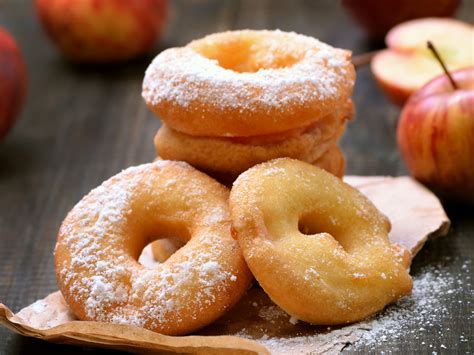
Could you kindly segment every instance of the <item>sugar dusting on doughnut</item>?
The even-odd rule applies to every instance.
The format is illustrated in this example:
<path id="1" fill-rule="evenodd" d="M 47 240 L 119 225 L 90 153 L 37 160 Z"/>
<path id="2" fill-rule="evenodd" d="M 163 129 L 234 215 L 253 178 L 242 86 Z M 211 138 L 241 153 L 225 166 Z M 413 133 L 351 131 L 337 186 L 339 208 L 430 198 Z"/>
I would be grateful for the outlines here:
<path id="1" fill-rule="evenodd" d="M 328 45 L 317 51 L 308 51 L 307 60 L 290 68 L 272 69 L 261 69 L 255 73 L 239 73 L 229 69 L 222 68 L 216 60 L 206 58 L 197 54 L 194 50 L 187 48 L 178 51 L 174 50 L 166 50 L 156 57 L 146 71 L 144 82 L 143 98 L 155 106 L 166 100 L 173 100 L 185 107 L 189 106 L 195 99 L 205 100 L 209 103 L 238 110 L 254 110 L 257 102 L 264 107 L 283 107 L 293 100 L 297 100 L 302 103 L 314 97 L 321 99 L 334 97 L 338 94 L 335 88 L 335 84 L 345 72 L 344 66 L 346 63 L 343 58 L 333 57 L 334 53 L 328 50 Z M 202 80 L 208 80 L 214 82 L 205 96 L 198 96 L 200 92 L 192 89 Z M 301 85 L 303 91 L 283 92 L 284 84 L 290 83 L 295 84 L 305 84 L 312 83 L 311 87 Z M 163 65 L 171 65 L 164 80 L 161 76 L 162 73 L 156 70 Z M 262 90 L 260 97 L 254 97 L 254 90 L 250 89 L 249 85 L 256 86 Z M 320 69 L 308 77 L 308 70 L 313 69 L 314 64 Z M 236 91 L 222 91 L 222 87 L 235 86 Z M 318 41 L 309 37 L 305 37 L 310 41 Z M 186 81 L 181 77 L 184 73 Z M 309 90 L 316 87 L 318 90 Z M 314 46 L 314 42 L 309 43 Z"/>
<path id="2" fill-rule="evenodd" d="M 167 333 L 180 333 L 189 327 L 179 325 L 192 319 L 203 318 L 205 323 L 220 313 L 233 302 L 222 302 L 220 293 L 232 292 L 233 284 L 246 283 L 249 277 L 245 270 L 232 269 L 220 262 L 220 254 L 232 247 L 228 245 L 232 237 L 223 238 L 216 229 L 209 229 L 210 233 L 200 237 L 201 248 L 182 248 L 179 257 L 175 258 L 170 266 L 150 270 L 143 267 L 134 259 L 124 253 L 123 240 L 119 236 L 132 212 L 131 203 L 137 190 L 146 191 L 157 187 L 145 176 L 153 170 L 179 166 L 177 173 L 193 169 L 185 163 L 159 161 L 127 169 L 92 191 L 71 211 L 61 229 L 56 251 L 57 264 L 62 265 L 57 271 L 60 282 L 67 290 L 62 289 L 69 303 L 83 305 L 85 318 L 100 321 L 131 324 Z M 228 212 L 224 203 L 212 206 L 200 223 L 212 225 L 229 223 Z M 206 193 L 199 181 L 186 189 L 190 196 Z M 214 315 L 201 315 L 214 304 L 218 305 Z M 174 193 L 172 187 L 163 187 L 163 193 Z M 246 287 L 236 286 L 237 297 Z M 180 329 L 174 330 L 173 325 Z"/>
<path id="3" fill-rule="evenodd" d="M 233 232 L 239 241 L 246 260 L 255 277 L 272 300 L 295 318 L 315 324 L 343 324 L 358 321 L 381 310 L 388 304 L 409 293 L 412 287 L 412 282 L 407 270 L 409 263 L 408 252 L 389 242 L 388 235 L 390 224 L 387 218 L 377 210 L 369 200 L 355 189 L 322 170 L 303 162 L 286 158 L 282 158 L 257 165 L 239 176 L 232 188 L 230 202 Z"/>
<path id="4" fill-rule="evenodd" d="M 172 128 L 193 135 L 243 136 L 258 132 L 261 134 L 281 131 L 302 126 L 331 111 L 337 102 L 343 103 L 350 96 L 355 77 L 354 70 L 350 60 L 350 52 L 334 48 L 308 36 L 278 31 L 258 31 L 244 30 L 211 35 L 191 43 L 185 47 L 168 49 L 158 55 L 146 71 L 143 86 L 142 96 L 152 110 Z M 266 48 L 265 55 L 258 52 L 260 69 L 254 72 L 242 72 L 222 67 L 218 60 L 206 57 L 199 52 L 201 47 L 222 46 L 229 50 L 227 43 L 233 43 L 237 46 L 251 38 L 250 50 L 264 41 Z M 276 57 L 282 53 L 287 57 L 291 57 L 291 53 L 298 51 L 298 59 L 290 60 L 289 66 L 271 67 Z M 199 124 L 204 125 L 206 129 L 201 129 Z M 210 120 L 214 121 L 212 125 L 206 122 Z M 252 129 L 252 123 L 258 127 Z"/>

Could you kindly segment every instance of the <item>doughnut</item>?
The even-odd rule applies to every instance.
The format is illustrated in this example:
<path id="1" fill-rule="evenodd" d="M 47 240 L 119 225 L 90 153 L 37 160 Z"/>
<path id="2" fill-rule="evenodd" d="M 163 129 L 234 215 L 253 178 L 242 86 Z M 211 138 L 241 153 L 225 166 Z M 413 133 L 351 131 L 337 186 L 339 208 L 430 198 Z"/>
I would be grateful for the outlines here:
<path id="1" fill-rule="evenodd" d="M 111 178 L 85 196 L 69 213 L 60 228 L 55 251 L 55 267 L 59 287 L 72 312 L 82 320 L 129 324 L 134 325 L 164 334 L 177 335 L 189 333 L 212 322 L 238 301 L 249 286 L 252 277 L 246 265 L 237 242 L 231 237 L 228 203 L 228 190 L 214 180 L 183 162 L 159 161 L 127 169 Z M 154 269 L 148 269 L 137 262 L 142 249 L 153 240 L 170 237 L 180 240 L 186 244 Z"/>
<path id="2" fill-rule="evenodd" d="M 345 167 L 345 160 L 342 152 L 337 145 L 333 145 L 320 157 L 314 161 L 310 162 L 311 164 L 320 168 L 340 178 L 344 177 Z"/>
<path id="3" fill-rule="evenodd" d="M 218 33 L 193 41 L 184 47 L 166 49 L 156 57 L 146 71 L 143 83 L 142 95 L 148 107 L 171 129 L 193 136 L 244 137 L 278 133 L 307 126 L 332 113 L 335 107 L 343 105 L 351 96 L 355 78 L 355 71 L 351 61 L 351 52 L 334 48 L 308 36 L 280 31 L 254 30 L 243 30 Z"/>
<path id="4" fill-rule="evenodd" d="M 412 288 L 412 281 L 407 269 L 410 262 L 409 251 L 390 243 L 388 237 L 390 222 L 368 199 L 357 190 L 325 171 L 307 163 L 287 158 L 282 158 L 257 165 L 239 176 L 232 188 L 229 202 L 231 211 L 233 234 L 238 240 L 247 263 L 253 274 L 264 290 L 277 305 L 296 318 L 313 324 L 328 325 L 344 324 L 358 321 L 381 310 L 388 304 L 409 293 Z"/>
<path id="5" fill-rule="evenodd" d="M 256 164 L 280 157 L 289 157 L 310 162 L 317 160 L 327 151 L 329 147 L 335 144 L 343 132 L 343 127 L 339 127 L 335 132 L 331 132 L 328 137 L 324 137 L 324 133 L 318 126 L 298 136 L 272 144 L 255 145 L 235 143 L 222 138 L 195 137 L 174 131 L 166 126 L 162 126 L 156 135 L 154 140 L 157 156 L 169 160 L 185 161 L 202 171 L 224 173 L 238 177 L 238 175 Z"/>
<path id="6" fill-rule="evenodd" d="M 282 134 L 241 138 L 207 137 L 197 137 L 178 132 L 165 125 L 160 128 L 154 139 L 157 156 L 164 159 L 185 161 L 195 167 L 212 175 L 221 174 L 232 176 L 234 181 L 238 175 L 256 164 L 279 157 L 289 157 L 309 162 L 316 161 L 333 145 L 338 141 L 344 130 L 346 120 L 352 116 L 352 104 L 346 106 L 342 112 L 336 112 L 307 127 Z"/>

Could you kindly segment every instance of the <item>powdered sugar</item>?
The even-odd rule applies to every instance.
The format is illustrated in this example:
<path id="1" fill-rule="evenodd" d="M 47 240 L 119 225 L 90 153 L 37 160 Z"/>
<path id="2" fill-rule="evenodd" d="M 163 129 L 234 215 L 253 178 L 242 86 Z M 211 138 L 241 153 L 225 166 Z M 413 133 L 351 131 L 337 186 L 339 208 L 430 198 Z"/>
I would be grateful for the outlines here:
<path id="1" fill-rule="evenodd" d="M 445 306 L 443 300 L 453 294 L 457 294 L 471 288 L 471 283 L 463 284 L 462 279 L 456 275 L 453 275 L 443 268 L 433 266 L 423 269 L 419 276 L 414 278 L 414 288 L 411 296 L 404 298 L 398 302 L 396 306 L 390 307 L 378 316 L 359 325 L 365 327 L 371 330 L 362 333 L 359 343 L 365 347 L 369 347 L 377 345 L 380 341 L 389 340 L 402 340 L 409 335 L 417 339 L 421 339 L 426 332 L 432 332 L 438 329 L 439 335 L 443 335 L 443 332 L 449 332 L 449 329 L 438 328 L 443 319 L 451 316 L 451 310 Z M 463 265 L 467 273 L 469 273 L 470 261 L 465 261 Z M 418 331 L 412 330 L 419 324 Z M 466 314 L 467 317 L 472 318 L 472 314 Z M 428 349 L 430 344 L 426 344 Z M 465 277 L 469 280 L 469 276 Z"/>
<path id="2" fill-rule="evenodd" d="M 314 279 L 319 277 L 319 273 L 312 267 L 308 267 L 304 275 L 304 280 L 309 281 L 314 280 Z"/>
<path id="3" fill-rule="evenodd" d="M 286 317 L 288 316 L 286 312 L 284 311 L 279 307 L 275 305 L 271 305 L 269 306 L 265 306 L 260 309 L 258 313 L 259 317 L 271 323 L 275 322 L 277 318 L 282 317 Z"/>
<path id="4" fill-rule="evenodd" d="M 293 105 L 304 106 L 311 102 L 329 99 L 343 99 L 344 91 L 339 90 L 340 87 L 352 87 L 353 82 L 347 78 L 347 67 L 351 65 L 346 51 L 336 49 L 313 38 L 293 33 L 262 31 L 262 35 L 269 34 L 281 37 L 278 50 L 297 44 L 306 48 L 301 59 L 289 67 L 262 69 L 255 72 L 237 72 L 220 66 L 217 60 L 206 58 L 190 47 L 174 48 L 166 50 L 159 54 L 148 68 L 145 75 L 142 95 L 149 104 L 156 105 L 171 103 L 186 108 L 198 101 L 215 108 L 238 110 L 242 114 L 251 112 L 256 109 L 272 112 L 276 108 L 287 108 Z M 203 109 L 203 117 L 207 116 Z"/>
<path id="5" fill-rule="evenodd" d="M 298 319 L 296 318 L 297 317 L 291 316 L 289 320 L 290 323 L 294 325 L 296 325 L 298 323 Z"/>
<path id="6" fill-rule="evenodd" d="M 265 170 L 262 174 L 262 176 L 275 176 L 273 175 L 281 176 L 287 174 L 287 170 L 281 167 L 273 166 L 271 166 Z"/>
<path id="7" fill-rule="evenodd" d="M 47 304 L 42 300 L 38 300 L 31 305 L 31 310 L 32 308 L 33 312 L 38 313 L 44 312 L 47 307 Z"/>
<path id="8" fill-rule="evenodd" d="M 421 347 L 433 353 L 448 348 L 443 344 L 426 344 L 422 340 L 425 334 L 434 332 L 444 337 L 449 336 L 451 329 L 446 329 L 441 326 L 444 319 L 452 316 L 452 310 L 446 307 L 444 299 L 462 292 L 470 292 L 471 284 L 462 282 L 463 279 L 471 280 L 467 275 L 453 275 L 441 265 L 424 267 L 414 278 L 414 286 L 412 295 L 405 297 L 376 316 L 364 321 L 352 325 L 333 329 L 329 326 L 326 332 L 316 331 L 315 335 L 306 335 L 281 338 L 266 334 L 257 340 L 268 348 L 272 354 L 314 354 L 328 351 L 337 352 L 348 344 L 352 344 L 349 350 L 357 351 L 359 347 L 365 351 L 369 351 L 384 341 L 401 342 L 408 337 L 419 339 Z M 259 311 L 271 320 L 282 315 L 279 309 L 271 308 L 271 312 L 267 311 L 273 306 L 267 306 Z M 458 337 L 460 342 L 469 341 L 470 334 L 468 328 L 465 332 Z M 466 259 L 462 268 L 465 273 L 469 275 L 471 262 Z M 247 337 L 246 333 L 239 333 L 240 336 Z M 472 318 L 472 314 L 465 314 L 466 317 Z M 316 349 L 314 344 L 319 344 Z"/>

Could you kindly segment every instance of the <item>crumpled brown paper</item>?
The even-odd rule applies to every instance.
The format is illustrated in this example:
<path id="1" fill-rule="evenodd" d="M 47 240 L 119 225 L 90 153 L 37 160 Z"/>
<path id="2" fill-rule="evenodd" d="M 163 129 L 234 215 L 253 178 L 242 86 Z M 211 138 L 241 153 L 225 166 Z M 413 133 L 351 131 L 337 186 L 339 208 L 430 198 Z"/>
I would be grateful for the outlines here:
<path id="1" fill-rule="evenodd" d="M 60 292 L 55 292 L 14 314 L 4 305 L 0 303 L 0 323 L 20 334 L 38 338 L 53 342 L 101 347 L 141 352 L 212 354 L 262 354 L 291 352 L 305 354 L 309 353 L 338 352 L 348 343 L 353 343 L 359 339 L 360 331 L 365 329 L 363 323 L 342 327 L 319 327 L 295 320 L 274 304 L 259 287 L 255 286 L 249 290 L 240 302 L 223 317 L 194 335 L 175 337 L 163 335 L 133 326 L 92 322 L 78 321 L 70 311 Z M 405 246 L 415 255 L 422 247 L 428 238 L 447 234 L 450 223 L 439 201 L 432 193 L 409 177 L 370 177 L 348 176 L 344 180 L 354 186 L 369 197 L 380 210 L 388 216 L 392 223 L 392 230 L 389 236 L 391 240 Z M 152 263 L 150 251 L 143 254 L 144 262 Z"/>

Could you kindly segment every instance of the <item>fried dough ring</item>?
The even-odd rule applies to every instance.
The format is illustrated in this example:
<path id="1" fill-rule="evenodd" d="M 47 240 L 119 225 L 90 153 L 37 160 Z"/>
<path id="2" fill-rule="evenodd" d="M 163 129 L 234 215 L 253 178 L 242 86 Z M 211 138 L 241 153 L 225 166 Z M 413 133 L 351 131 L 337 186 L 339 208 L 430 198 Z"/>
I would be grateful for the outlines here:
<path id="1" fill-rule="evenodd" d="M 315 166 L 320 168 L 340 178 L 344 177 L 345 167 L 345 161 L 343 153 L 337 145 L 333 145 L 318 159 L 310 163 Z"/>
<path id="2" fill-rule="evenodd" d="M 248 265 L 261 286 L 274 302 L 294 317 L 315 324 L 342 324 L 358 321 L 382 309 L 388 304 L 409 293 L 412 287 L 412 281 L 407 271 L 410 258 L 408 252 L 390 243 L 388 239 L 390 224 L 387 218 L 360 192 L 331 175 L 309 164 L 286 158 L 282 158 L 258 165 L 243 173 L 235 182 L 231 191 L 230 204 L 234 236 L 238 239 Z"/>
<path id="3" fill-rule="evenodd" d="M 342 152 L 336 144 L 333 144 L 320 156 L 315 160 L 308 162 L 311 164 L 321 168 L 330 173 L 340 178 L 344 177 L 345 167 L 345 160 Z M 239 172 L 221 172 L 201 167 L 197 167 L 218 181 L 228 186 L 232 184 L 240 174 Z M 163 260 L 163 257 L 157 256 L 157 261 Z M 155 160 L 161 160 L 162 158 L 158 156 Z M 321 149 L 316 148 L 319 154 Z M 167 248 L 166 244 L 163 248 Z M 165 251 L 164 255 L 166 255 Z"/>
<path id="4" fill-rule="evenodd" d="M 343 153 L 335 143 L 327 149 L 320 157 L 315 160 L 309 162 L 309 163 L 322 169 L 340 178 L 344 177 L 345 167 L 345 161 Z M 207 170 L 200 168 L 205 172 L 218 181 L 228 186 L 232 185 L 232 184 L 240 174 L 239 173 L 217 172 L 213 170 Z M 159 261 L 164 260 L 164 256 L 168 254 L 165 250 L 163 256 L 156 255 L 156 260 Z M 161 160 L 162 158 L 158 156 L 155 160 Z M 168 246 L 164 244 L 163 248 L 167 248 Z M 157 251 L 157 253 L 161 253 L 161 251 Z"/>
<path id="5" fill-rule="evenodd" d="M 117 323 L 131 324 L 165 334 L 175 335 L 189 333 L 212 322 L 237 301 L 249 286 L 251 275 L 243 258 L 237 242 L 231 238 L 228 205 L 228 190 L 206 175 L 181 162 L 158 161 L 153 163 L 127 169 L 108 180 L 85 196 L 70 212 L 60 228 L 55 254 L 56 273 L 60 289 L 71 309 L 79 319 Z M 174 236 L 188 243 L 155 269 L 147 269 L 137 261 L 144 246 L 155 238 Z"/>
<path id="6" fill-rule="evenodd" d="M 313 162 L 320 158 L 331 146 L 337 143 L 345 128 L 345 121 L 351 118 L 353 112 L 351 100 L 338 111 L 322 119 L 308 127 L 272 136 L 261 136 L 241 138 L 199 137 L 188 135 L 174 130 L 165 125 L 160 128 L 154 139 L 157 155 L 164 159 L 184 161 L 201 170 L 213 174 L 225 174 L 235 178 L 242 172 L 259 163 L 281 157 L 289 157 L 309 162 Z"/>
<path id="7" fill-rule="evenodd" d="M 351 95 L 355 77 L 355 72 L 349 51 L 334 48 L 313 38 L 298 34 L 279 31 L 265 31 L 243 30 L 217 33 L 189 43 L 186 47 L 172 48 L 161 52 L 148 67 L 144 78 L 142 95 L 150 109 L 172 129 L 189 135 L 200 136 L 242 137 L 277 133 L 303 127 L 331 114 L 335 108 L 348 100 Z"/>

